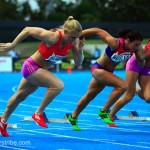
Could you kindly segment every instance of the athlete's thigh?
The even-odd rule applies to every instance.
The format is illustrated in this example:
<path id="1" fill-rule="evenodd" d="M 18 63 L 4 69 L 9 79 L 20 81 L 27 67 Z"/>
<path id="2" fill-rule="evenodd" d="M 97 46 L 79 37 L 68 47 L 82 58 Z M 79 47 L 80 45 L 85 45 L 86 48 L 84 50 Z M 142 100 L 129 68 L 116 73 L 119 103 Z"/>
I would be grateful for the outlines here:
<path id="1" fill-rule="evenodd" d="M 94 79 L 96 78 L 92 78 L 88 87 L 88 91 L 93 93 L 97 94 L 102 91 L 105 87 L 106 86 L 102 84 L 96 80 Z"/>
<path id="2" fill-rule="evenodd" d="M 61 82 L 63 82 L 53 74 L 47 70 L 41 68 L 37 70 L 37 71 L 26 78 L 29 82 L 36 86 L 50 87 L 48 86 L 52 85 L 50 86 L 57 85 Z"/>
<path id="3" fill-rule="evenodd" d="M 25 78 L 21 78 L 23 79 L 21 80 L 17 90 L 18 95 L 19 94 L 21 94 L 25 96 L 28 95 L 36 90 L 38 87 L 32 84 L 27 80 Z"/>
<path id="4" fill-rule="evenodd" d="M 140 75 L 139 80 L 138 78 L 140 86 L 143 93 L 143 95 L 150 95 L 150 76 L 148 76 Z"/>
<path id="5" fill-rule="evenodd" d="M 130 71 L 127 70 L 126 73 L 126 80 L 128 87 L 127 93 L 128 92 L 135 92 L 136 87 L 136 83 L 138 79 L 139 75 L 139 73 L 138 72 Z"/>
<path id="6" fill-rule="evenodd" d="M 125 81 L 116 75 L 111 72 L 107 71 L 103 69 L 95 69 L 93 72 L 93 76 L 97 81 L 103 85 L 108 86 L 117 87 L 115 86 L 120 86 L 126 83 L 125 82 Z"/>

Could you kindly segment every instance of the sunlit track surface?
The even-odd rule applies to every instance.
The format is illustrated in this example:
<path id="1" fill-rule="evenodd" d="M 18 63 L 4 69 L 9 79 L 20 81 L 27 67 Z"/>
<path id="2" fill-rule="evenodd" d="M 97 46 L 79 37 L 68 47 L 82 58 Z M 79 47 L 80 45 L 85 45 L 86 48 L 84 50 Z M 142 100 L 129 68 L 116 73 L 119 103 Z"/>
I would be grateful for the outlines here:
<path id="1" fill-rule="evenodd" d="M 113 88 L 108 87 L 103 90 L 103 92 L 96 97 L 94 101 L 92 101 L 80 115 L 78 119 L 81 131 L 73 131 L 71 125 L 67 123 L 48 123 L 49 128 L 47 129 L 37 126 L 35 122 L 22 122 L 21 120 L 26 116 L 31 116 L 41 102 L 43 96 L 46 89 L 44 88 L 40 88 L 34 93 L 29 96 L 26 101 L 22 102 L 9 119 L 9 123 L 13 124 L 17 124 L 18 129 L 7 129 L 11 137 L 0 137 L 0 150 L 6 150 L 10 149 L 15 150 L 42 150 L 40 149 L 49 150 L 99 150 L 103 149 L 108 150 L 116 150 L 120 149 L 127 150 L 137 150 L 150 149 L 150 126 L 149 122 L 143 121 L 138 121 L 116 120 L 117 128 L 110 128 L 100 119 L 98 119 L 97 113 L 99 109 L 103 106 L 109 95 L 112 89 Z M 74 109 L 79 99 L 83 96 L 87 89 L 91 76 L 90 71 L 88 72 L 74 72 L 70 74 L 64 73 L 55 73 L 59 78 L 63 80 L 65 87 L 62 93 L 56 97 L 52 103 L 46 108 L 45 112 L 48 118 L 55 118 L 62 119 L 66 113 L 71 113 Z M 17 87 L 21 78 L 22 77 L 20 73 L 1 73 L 0 76 L 1 80 L 0 85 L 0 114 L 2 114 L 5 109 L 7 102 L 9 98 L 17 89 Z M 126 105 L 117 115 L 123 116 L 128 115 L 129 111 L 136 110 L 140 116 L 145 117 L 150 117 L 149 105 L 135 95 L 133 101 Z M 125 74 L 124 71 L 115 71 L 120 77 L 125 78 Z"/>

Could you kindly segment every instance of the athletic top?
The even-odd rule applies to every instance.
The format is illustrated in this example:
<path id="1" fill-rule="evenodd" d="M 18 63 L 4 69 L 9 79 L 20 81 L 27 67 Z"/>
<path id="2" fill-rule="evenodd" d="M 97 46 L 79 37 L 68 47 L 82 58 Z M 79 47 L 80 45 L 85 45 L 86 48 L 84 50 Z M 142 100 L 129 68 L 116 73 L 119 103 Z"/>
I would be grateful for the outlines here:
<path id="1" fill-rule="evenodd" d="M 39 53 L 40 53 L 45 60 L 49 62 L 54 64 L 55 63 L 60 60 L 61 60 L 66 57 L 69 52 L 73 46 L 72 44 L 66 44 L 61 50 L 60 48 L 60 44 L 62 37 L 62 33 L 59 31 L 58 31 L 60 36 L 59 37 L 58 41 L 53 45 L 49 47 L 47 47 L 45 43 L 42 41 L 38 48 Z"/>
<path id="2" fill-rule="evenodd" d="M 111 49 L 108 45 L 105 51 L 108 57 L 115 63 L 117 63 L 128 60 L 132 55 L 133 54 L 131 50 L 129 49 L 125 49 L 124 46 L 124 39 L 123 38 L 119 38 L 119 42 L 118 40 L 119 44 L 119 47 L 115 50 L 111 50 Z"/>
<path id="3" fill-rule="evenodd" d="M 150 48 L 150 39 L 145 46 L 144 49 L 145 50 L 148 48 Z M 150 51 L 148 51 L 148 55 L 150 58 Z"/>

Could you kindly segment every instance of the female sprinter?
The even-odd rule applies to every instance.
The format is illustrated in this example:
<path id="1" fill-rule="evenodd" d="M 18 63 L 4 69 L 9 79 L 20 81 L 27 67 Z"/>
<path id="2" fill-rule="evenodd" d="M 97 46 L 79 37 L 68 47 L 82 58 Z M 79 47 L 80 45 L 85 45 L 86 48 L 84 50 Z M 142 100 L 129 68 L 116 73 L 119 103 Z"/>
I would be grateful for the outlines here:
<path id="1" fill-rule="evenodd" d="M 129 59 L 126 65 L 126 81 L 128 85 L 128 89 L 125 93 L 123 97 L 122 97 L 118 100 L 116 102 L 114 105 L 114 106 L 110 112 L 110 117 L 113 118 L 118 111 L 125 105 L 129 102 L 131 101 L 134 96 L 135 92 L 139 95 L 139 97 L 143 99 L 148 103 L 150 103 L 150 91 L 149 93 L 150 85 L 150 40 L 149 40 L 144 48 L 144 52 L 143 56 L 145 59 L 145 63 L 144 67 L 141 68 L 139 67 L 135 57 L 133 56 Z M 136 84 L 137 80 L 139 84 L 141 88 L 142 89 L 136 89 Z"/>
<path id="2" fill-rule="evenodd" d="M 109 111 L 110 107 L 114 104 L 127 89 L 127 83 L 119 77 L 114 74 L 113 73 L 113 72 L 115 68 L 120 62 L 128 60 L 132 55 L 134 53 L 136 58 L 139 60 L 139 64 L 141 65 L 143 60 L 142 61 L 140 55 L 141 43 L 143 39 L 142 34 L 137 31 L 136 31 L 129 29 L 123 31 L 119 33 L 119 38 L 116 38 L 112 36 L 107 32 L 106 31 L 99 28 L 91 28 L 89 29 L 83 30 L 82 35 L 83 36 L 98 35 L 102 40 L 108 44 L 108 46 L 103 54 L 97 60 L 93 65 L 91 69 L 92 76 L 93 76 L 91 80 L 89 85 L 88 90 L 84 96 L 80 99 L 75 109 L 72 114 L 68 116 L 68 119 L 72 125 L 73 129 L 76 130 L 80 130 L 80 129 L 77 124 L 77 118 L 78 116 L 81 112 L 89 103 L 92 100 L 106 87 L 104 86 L 109 86 L 114 87 L 113 91 L 111 92 L 109 97 L 105 105 L 98 113 L 98 115 L 102 118 L 105 123 L 110 124 L 114 124 L 114 122 L 110 119 L 109 115 Z"/>
<path id="3" fill-rule="evenodd" d="M 50 65 L 51 64 L 55 63 L 59 60 L 61 60 L 66 57 L 70 50 L 72 50 L 74 61 L 77 66 L 80 66 L 84 58 L 83 53 L 83 40 L 80 41 L 79 38 L 82 32 L 82 28 L 79 22 L 70 16 L 65 22 L 62 28 L 55 30 L 57 31 L 51 30 L 46 30 L 42 28 L 34 27 L 25 27 L 22 31 L 15 39 L 12 43 L 5 43 L 7 44 L 1 43 L 0 46 L 0 51 L 7 51 L 11 49 L 14 49 L 16 45 L 25 39 L 29 36 L 37 39 L 42 41 L 36 52 L 30 57 L 25 61 L 22 67 L 22 73 L 23 77 L 19 85 L 16 93 L 9 99 L 7 107 L 3 114 L 0 118 L 0 131 L 3 136 L 10 136 L 6 130 L 7 126 L 7 121 L 10 116 L 19 104 L 21 102 L 24 100 L 39 87 L 47 87 L 47 90 L 45 94 L 41 104 L 32 117 L 38 125 L 43 127 L 48 128 L 48 127 L 44 120 L 43 111 L 54 98 L 62 91 L 64 86 L 62 81 L 58 78 L 52 73 L 48 70 Z"/>

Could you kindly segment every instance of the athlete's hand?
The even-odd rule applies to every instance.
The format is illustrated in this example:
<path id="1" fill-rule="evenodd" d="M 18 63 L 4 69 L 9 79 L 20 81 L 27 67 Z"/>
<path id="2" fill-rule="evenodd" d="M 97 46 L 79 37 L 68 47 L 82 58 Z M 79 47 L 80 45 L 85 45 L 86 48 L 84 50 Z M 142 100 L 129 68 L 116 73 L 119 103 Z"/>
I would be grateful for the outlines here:
<path id="1" fill-rule="evenodd" d="M 79 51 L 82 51 L 85 44 L 85 38 L 81 39 L 79 39 L 79 46 L 78 47 Z"/>
<path id="2" fill-rule="evenodd" d="M 150 52 L 150 47 L 148 47 L 145 49 L 146 57 Z"/>
<path id="3" fill-rule="evenodd" d="M 149 57 L 150 51 L 150 47 L 147 47 L 146 49 L 142 51 L 141 58 L 144 60 L 148 55 Z"/>
<path id="4" fill-rule="evenodd" d="M 14 47 L 12 43 L 0 43 L 0 51 L 4 52 L 8 51 L 12 49 L 14 49 Z"/>

